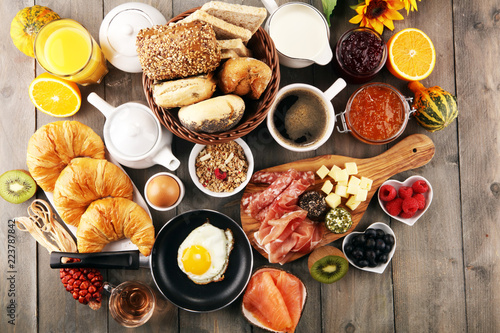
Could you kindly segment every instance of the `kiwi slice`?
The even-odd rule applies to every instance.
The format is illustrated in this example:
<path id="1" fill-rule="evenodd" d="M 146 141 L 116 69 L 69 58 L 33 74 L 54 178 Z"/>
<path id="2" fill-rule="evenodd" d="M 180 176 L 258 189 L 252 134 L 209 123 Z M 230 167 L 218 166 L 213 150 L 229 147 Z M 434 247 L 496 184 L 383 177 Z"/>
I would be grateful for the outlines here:
<path id="1" fill-rule="evenodd" d="M 342 251 L 335 247 L 331 246 L 324 246 L 314 250 L 309 256 L 308 261 L 308 267 L 312 277 L 319 282 L 328 284 L 336 282 L 346 275 L 349 267 L 349 263 Z"/>
<path id="2" fill-rule="evenodd" d="M 11 203 L 18 204 L 25 202 L 29 199 L 35 194 L 37 187 L 36 183 L 29 173 L 24 170 L 11 170 L 4 173 L 0 176 L 0 196 L 7 201 Z"/>

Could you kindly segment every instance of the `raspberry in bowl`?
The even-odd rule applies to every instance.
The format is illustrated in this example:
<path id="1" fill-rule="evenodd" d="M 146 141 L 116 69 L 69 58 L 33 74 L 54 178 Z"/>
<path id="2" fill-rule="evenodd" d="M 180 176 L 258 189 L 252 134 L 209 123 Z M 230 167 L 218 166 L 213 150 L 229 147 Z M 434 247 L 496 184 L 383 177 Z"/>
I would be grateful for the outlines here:
<path id="1" fill-rule="evenodd" d="M 381 185 L 378 192 L 378 199 L 380 206 L 386 214 L 399 221 L 412 226 L 426 211 L 430 206 L 433 196 L 432 186 L 424 177 L 416 175 L 408 178 L 403 182 L 395 180 L 388 180 Z"/>

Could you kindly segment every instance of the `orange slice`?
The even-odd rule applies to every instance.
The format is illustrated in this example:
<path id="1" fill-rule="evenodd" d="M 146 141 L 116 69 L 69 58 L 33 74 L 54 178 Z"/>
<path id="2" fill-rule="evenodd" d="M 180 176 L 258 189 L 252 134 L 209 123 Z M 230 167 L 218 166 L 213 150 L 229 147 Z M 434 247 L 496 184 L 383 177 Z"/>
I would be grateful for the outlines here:
<path id="1" fill-rule="evenodd" d="M 436 52 L 433 44 L 431 40 L 425 33 L 418 29 L 412 28 L 408 28 L 400 31 L 391 37 L 387 43 L 388 49 L 388 57 L 386 65 L 390 72 L 395 76 L 400 79 L 408 81 L 418 81 L 424 79 L 430 75 L 434 68 L 436 60 Z"/>
<path id="2" fill-rule="evenodd" d="M 81 103 L 81 93 L 76 83 L 64 80 L 48 73 L 43 73 L 34 79 L 29 86 L 29 96 L 34 105 L 41 111 L 49 115 L 56 117 L 68 117 L 73 115 L 80 109 Z"/>

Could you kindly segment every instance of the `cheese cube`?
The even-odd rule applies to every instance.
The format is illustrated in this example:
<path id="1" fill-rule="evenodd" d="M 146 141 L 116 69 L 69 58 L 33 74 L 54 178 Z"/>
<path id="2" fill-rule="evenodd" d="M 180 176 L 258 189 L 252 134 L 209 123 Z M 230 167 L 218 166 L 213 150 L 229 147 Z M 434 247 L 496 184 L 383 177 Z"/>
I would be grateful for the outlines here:
<path id="1" fill-rule="evenodd" d="M 346 206 L 350 208 L 350 209 L 354 211 L 359 205 L 362 202 L 355 200 L 355 196 L 350 196 L 347 202 L 346 201 Z"/>
<path id="2" fill-rule="evenodd" d="M 344 169 L 342 169 L 336 172 L 336 174 L 337 176 L 335 180 L 338 182 L 343 181 L 347 181 L 348 179 L 348 175 L 346 170 Z"/>
<path id="3" fill-rule="evenodd" d="M 346 162 L 345 164 L 345 168 L 348 174 L 349 175 L 353 175 L 358 173 L 357 164 L 354 162 Z"/>
<path id="4" fill-rule="evenodd" d="M 353 194 L 353 195 L 357 194 L 358 191 L 360 187 L 359 185 L 360 183 L 360 179 L 355 176 L 351 176 L 348 183 L 347 189 L 347 193 L 349 194 Z"/>
<path id="5" fill-rule="evenodd" d="M 367 195 L 368 191 L 364 189 L 359 188 L 357 194 L 355 196 L 355 201 L 357 201 L 361 202 L 366 200 L 367 199 Z"/>
<path id="6" fill-rule="evenodd" d="M 328 206 L 333 209 L 337 207 L 341 202 L 341 197 L 335 193 L 331 192 L 333 193 L 328 194 L 325 200 Z"/>
<path id="7" fill-rule="evenodd" d="M 346 198 L 350 195 L 347 194 L 347 187 L 342 185 L 338 185 L 337 183 L 335 190 L 335 194 L 340 195 L 338 196 Z"/>
<path id="8" fill-rule="evenodd" d="M 348 181 L 346 180 L 341 180 L 343 181 L 339 181 L 338 180 L 337 185 L 339 185 L 347 187 L 348 183 Z"/>
<path id="9" fill-rule="evenodd" d="M 337 178 L 337 172 L 341 170 L 341 168 L 336 165 L 334 165 L 329 172 L 328 175 L 335 180 L 338 181 Z"/>
<path id="10" fill-rule="evenodd" d="M 322 179 L 324 179 L 327 174 L 328 174 L 330 170 L 324 165 L 322 165 L 316 172 L 317 175 Z"/>
<path id="11" fill-rule="evenodd" d="M 330 180 L 326 180 L 321 189 L 324 193 L 328 195 L 332 191 L 333 187 L 333 185 Z"/>
<path id="12" fill-rule="evenodd" d="M 366 177 L 362 176 L 361 178 L 360 185 L 359 183 L 360 188 L 368 191 L 371 190 L 372 184 L 373 182 L 374 181 Z"/>

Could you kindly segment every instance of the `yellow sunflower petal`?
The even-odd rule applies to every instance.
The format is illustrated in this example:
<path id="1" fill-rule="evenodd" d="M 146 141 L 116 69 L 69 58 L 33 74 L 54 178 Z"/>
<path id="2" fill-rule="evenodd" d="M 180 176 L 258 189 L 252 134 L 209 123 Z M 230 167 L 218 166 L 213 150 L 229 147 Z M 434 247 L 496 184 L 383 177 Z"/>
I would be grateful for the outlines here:
<path id="1" fill-rule="evenodd" d="M 384 24 L 383 24 L 379 21 L 375 19 L 376 20 L 369 20 L 370 24 L 371 24 L 372 28 L 380 34 L 384 33 L 383 32 Z"/>
<path id="2" fill-rule="evenodd" d="M 357 24 L 361 22 L 363 18 L 363 15 L 357 15 L 355 16 L 349 20 L 349 23 Z"/>
<path id="3" fill-rule="evenodd" d="M 389 29 L 392 31 L 393 29 L 394 31 L 394 25 L 392 20 L 388 19 L 384 19 L 382 20 L 377 20 L 380 22 L 384 25 Z"/>
<path id="4" fill-rule="evenodd" d="M 391 20 L 403 20 L 404 18 L 398 11 L 390 10 L 383 15 L 386 19 Z"/>

